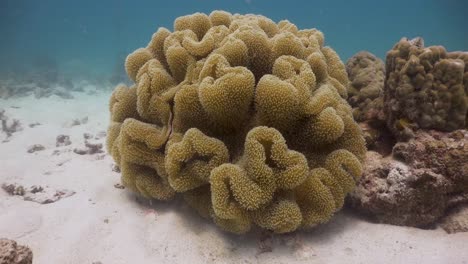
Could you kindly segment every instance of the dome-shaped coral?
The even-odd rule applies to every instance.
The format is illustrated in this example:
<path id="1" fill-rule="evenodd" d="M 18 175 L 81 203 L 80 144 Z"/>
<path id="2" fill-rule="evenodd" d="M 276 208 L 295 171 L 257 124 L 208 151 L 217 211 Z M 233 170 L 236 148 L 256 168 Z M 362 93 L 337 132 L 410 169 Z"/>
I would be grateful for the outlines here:
<path id="1" fill-rule="evenodd" d="M 231 14 L 215 10 L 209 16 L 199 13 L 175 19 L 174 32 L 161 28 L 155 33 L 147 47 L 138 49 L 127 57 L 126 66 L 128 76 L 136 82 L 130 89 L 119 85 L 111 96 L 110 107 L 112 123 L 109 127 L 108 150 L 121 168 L 123 184 L 132 190 L 145 196 L 162 200 L 170 199 L 178 193 L 203 216 L 212 218 L 217 225 L 230 232 L 245 233 L 254 225 L 280 233 L 306 228 L 325 222 L 342 206 L 344 197 L 354 186 L 361 173 L 361 162 L 365 152 L 364 141 L 359 128 L 352 118 L 351 108 L 346 101 L 348 80 L 344 66 L 335 52 L 324 44 L 323 34 L 316 29 L 300 30 L 288 21 L 274 22 L 264 16 Z"/>

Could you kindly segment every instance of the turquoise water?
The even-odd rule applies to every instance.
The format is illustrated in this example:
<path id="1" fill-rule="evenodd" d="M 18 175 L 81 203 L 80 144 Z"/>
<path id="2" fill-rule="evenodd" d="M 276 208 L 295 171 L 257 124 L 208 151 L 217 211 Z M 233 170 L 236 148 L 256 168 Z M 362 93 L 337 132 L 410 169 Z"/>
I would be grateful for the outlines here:
<path id="1" fill-rule="evenodd" d="M 62 0 L 0 0 L 0 73 L 27 71 L 48 63 L 56 65 L 64 75 L 97 77 L 110 76 L 113 72 L 121 70 L 125 56 L 136 48 L 145 46 L 158 27 L 166 27 L 172 29 L 174 18 L 196 12 L 209 13 L 214 10 L 219 9 L 235 13 L 252 13 L 264 15 L 277 22 L 283 19 L 288 19 L 300 28 L 317 28 L 324 32 L 327 45 L 335 49 L 344 61 L 360 50 L 367 50 L 384 59 L 386 52 L 402 37 L 424 37 L 426 45 L 443 45 L 449 50 L 468 50 L 468 1 L 461 0 L 377 1 L 373 0 L 353 1 L 338 0 L 326 1 L 300 1 L 296 0 L 282 1 L 255 0 L 221 1 L 206 0 L 186 1 L 179 0 L 165 1 L 84 0 L 80 1 Z"/>

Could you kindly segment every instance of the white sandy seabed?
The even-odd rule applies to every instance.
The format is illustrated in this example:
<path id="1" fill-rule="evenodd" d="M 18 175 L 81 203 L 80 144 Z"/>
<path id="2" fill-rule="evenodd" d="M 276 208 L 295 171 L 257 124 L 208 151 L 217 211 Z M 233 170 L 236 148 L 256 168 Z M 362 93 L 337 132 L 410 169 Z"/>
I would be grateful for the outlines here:
<path id="1" fill-rule="evenodd" d="M 31 96 L 19 99 L 0 100 L 0 105 L 9 117 L 19 119 L 25 130 L 13 134 L 8 142 L 0 143 L 0 182 L 15 182 L 25 186 L 38 185 L 72 190 L 77 193 L 54 203 L 42 204 L 23 200 L 22 196 L 11 196 L 0 189 L 0 236 L 12 239 L 31 248 L 34 255 L 34 263 L 108 264 L 131 263 L 337 263 L 468 263 L 468 233 L 446 234 L 442 229 L 428 230 L 371 223 L 347 211 L 338 213 L 330 223 L 318 227 L 309 233 L 301 232 L 280 236 L 271 236 L 256 232 L 241 236 L 227 234 L 221 231 L 210 222 L 201 218 L 179 201 L 164 203 L 146 200 L 133 195 L 127 190 L 113 187 L 120 181 L 120 175 L 111 169 L 113 161 L 109 155 L 79 155 L 70 150 L 84 146 L 83 132 L 95 134 L 106 130 L 108 122 L 108 105 L 109 91 L 93 95 L 74 93 L 75 99 L 66 100 L 55 97 L 36 99 Z M 61 134 L 69 135 L 72 142 L 70 146 L 56 147 L 56 137 Z M 88 116 L 88 123 L 76 126 L 68 126 L 71 120 Z M 27 152 L 28 147 L 34 144 L 42 144 L 46 150 L 31 153 Z M 36 121 L 42 124 L 31 128 L 27 125 Z M 57 150 L 62 154 L 52 155 Z M 0 141 L 5 139 L 2 133 Z"/>

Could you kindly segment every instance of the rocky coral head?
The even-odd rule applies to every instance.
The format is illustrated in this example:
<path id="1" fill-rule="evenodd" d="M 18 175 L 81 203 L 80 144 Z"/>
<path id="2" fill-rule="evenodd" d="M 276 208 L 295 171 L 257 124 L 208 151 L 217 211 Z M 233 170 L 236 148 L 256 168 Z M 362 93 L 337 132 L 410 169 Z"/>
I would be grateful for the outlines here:
<path id="1" fill-rule="evenodd" d="M 176 18 L 173 32 L 163 28 L 158 29 L 146 47 L 138 49 L 128 56 L 125 63 L 127 74 L 135 83 L 130 87 L 118 85 L 110 99 L 111 123 L 108 130 L 107 149 L 121 169 L 123 184 L 129 189 L 149 198 L 168 200 L 178 194 L 203 216 L 210 218 L 223 229 L 235 233 L 245 233 L 254 225 L 279 233 L 290 232 L 300 228 L 309 228 L 327 221 L 342 206 L 344 197 L 352 190 L 361 173 L 361 162 L 366 151 L 360 129 L 353 119 L 350 107 L 345 100 L 349 81 L 343 64 L 336 53 L 324 44 L 324 35 L 316 29 L 301 30 L 286 19 L 277 23 L 263 16 L 231 14 L 223 11 L 215 11 L 208 15 L 200 13 Z"/>
<path id="2" fill-rule="evenodd" d="M 370 53 L 365 51 L 361 51 L 356 54 L 347 61 L 346 68 L 350 81 L 350 85 L 348 88 L 348 101 L 353 108 L 353 116 L 358 122 L 371 121 L 384 121 L 383 110 L 383 92 L 385 76 L 385 66 L 382 60 Z"/>
<path id="3" fill-rule="evenodd" d="M 414 131 L 420 128 L 425 129 L 435 129 L 443 131 L 451 131 L 466 127 L 468 118 L 468 56 L 466 52 L 447 52 L 443 46 L 424 47 L 424 42 L 421 37 L 410 40 L 403 38 L 387 53 L 386 68 L 386 77 L 384 93 L 384 111 L 387 118 L 387 125 L 398 138 L 405 139 L 412 138 Z"/>
<path id="4" fill-rule="evenodd" d="M 349 197 L 350 205 L 362 212 L 381 222 L 393 224 L 420 227 L 431 227 L 445 215 L 449 208 L 468 204 L 468 145 L 468 130 L 457 130 L 449 133 L 431 130 L 427 131 L 420 130 L 415 133 L 415 137 L 407 142 L 399 142 L 393 148 L 393 155 L 384 157 L 377 153 L 371 151 L 367 152 L 363 175 L 356 188 Z"/>

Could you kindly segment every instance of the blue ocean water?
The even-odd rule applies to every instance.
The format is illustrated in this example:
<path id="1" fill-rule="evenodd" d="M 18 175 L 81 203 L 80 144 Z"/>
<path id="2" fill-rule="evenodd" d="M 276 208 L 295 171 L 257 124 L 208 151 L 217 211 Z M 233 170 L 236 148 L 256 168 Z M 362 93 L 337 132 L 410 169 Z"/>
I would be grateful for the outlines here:
<path id="1" fill-rule="evenodd" d="M 164 1 L 146 0 L 138 1 L 112 0 L 83 0 L 79 1 L 53 0 L 0 0 L 0 73 L 29 71 L 42 63 L 51 63 L 59 68 L 62 73 L 74 76 L 87 76 L 91 78 L 109 76 L 122 69 L 125 56 L 136 48 L 145 46 L 159 26 L 171 29 L 175 18 L 196 12 L 209 13 L 214 10 L 223 10 L 233 13 L 251 13 L 264 15 L 277 22 L 286 18 L 301 28 L 316 28 L 324 32 L 326 43 L 338 52 L 344 62 L 358 51 L 367 50 L 385 59 L 385 53 L 402 37 L 424 37 L 426 45 L 443 45 L 449 50 L 468 50 L 468 0 L 416 0 L 378 1 L 372 0 L 352 1 L 338 0 L 322 1 L 292 0 L 284 1 L 250 0 L 222 1 L 206 0 L 184 1 L 180 0 Z"/>

